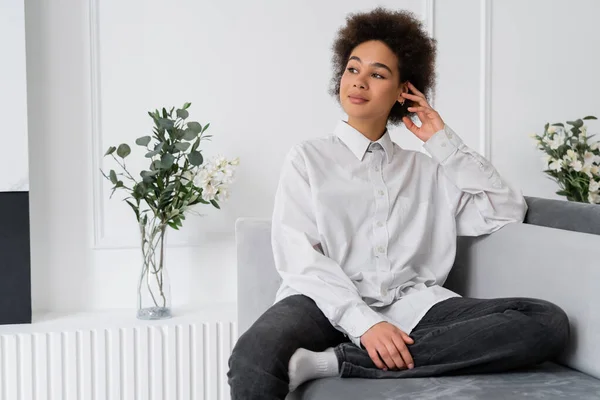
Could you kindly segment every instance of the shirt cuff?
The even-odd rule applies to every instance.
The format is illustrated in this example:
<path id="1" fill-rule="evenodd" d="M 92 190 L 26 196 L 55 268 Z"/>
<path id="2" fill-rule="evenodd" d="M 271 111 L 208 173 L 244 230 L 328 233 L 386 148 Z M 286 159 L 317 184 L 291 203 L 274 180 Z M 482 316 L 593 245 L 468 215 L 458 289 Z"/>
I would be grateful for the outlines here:
<path id="1" fill-rule="evenodd" d="M 438 131 L 423 144 L 423 146 L 436 162 L 441 164 L 463 144 L 462 139 L 446 124 L 443 129 Z"/>
<path id="2" fill-rule="evenodd" d="M 351 336 L 357 338 L 361 336 L 374 325 L 385 320 L 380 314 L 373 310 L 367 305 L 363 303 L 347 310 L 340 319 L 338 325 L 346 331 Z"/>

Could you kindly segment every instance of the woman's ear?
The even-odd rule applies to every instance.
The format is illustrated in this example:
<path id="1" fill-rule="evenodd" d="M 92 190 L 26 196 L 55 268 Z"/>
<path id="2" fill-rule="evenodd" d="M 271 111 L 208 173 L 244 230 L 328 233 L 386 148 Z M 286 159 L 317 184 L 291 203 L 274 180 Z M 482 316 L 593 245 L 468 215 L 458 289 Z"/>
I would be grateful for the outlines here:
<path id="1" fill-rule="evenodd" d="M 402 93 L 408 93 L 408 88 L 406 84 L 407 83 L 401 83 L 400 91 L 398 97 L 397 101 L 401 104 L 404 105 L 405 100 L 406 100 L 402 95 Z"/>

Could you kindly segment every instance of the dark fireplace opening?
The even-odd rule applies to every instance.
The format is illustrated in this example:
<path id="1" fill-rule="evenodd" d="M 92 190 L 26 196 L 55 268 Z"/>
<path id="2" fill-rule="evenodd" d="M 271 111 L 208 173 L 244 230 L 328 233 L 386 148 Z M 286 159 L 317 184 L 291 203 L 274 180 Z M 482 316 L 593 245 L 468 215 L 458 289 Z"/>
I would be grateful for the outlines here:
<path id="1" fill-rule="evenodd" d="M 30 231 L 29 210 L 29 192 L 0 192 L 0 324 L 10 324 L 31 323 L 31 317 L 32 313 L 31 304 Z"/>

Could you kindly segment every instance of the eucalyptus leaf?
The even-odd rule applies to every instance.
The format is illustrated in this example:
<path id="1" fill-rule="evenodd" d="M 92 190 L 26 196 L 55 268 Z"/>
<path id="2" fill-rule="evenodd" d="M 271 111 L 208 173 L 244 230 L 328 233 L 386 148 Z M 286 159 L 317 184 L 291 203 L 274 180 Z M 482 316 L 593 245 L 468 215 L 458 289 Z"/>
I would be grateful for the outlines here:
<path id="1" fill-rule="evenodd" d="M 149 136 L 144 136 L 137 139 L 136 140 L 136 144 L 142 146 L 146 146 L 150 143 L 151 139 L 151 137 Z"/>
<path id="2" fill-rule="evenodd" d="M 197 134 L 201 133 L 202 131 L 202 126 L 197 122 L 192 121 L 187 123 L 187 127 L 193 131 Z"/>
<path id="3" fill-rule="evenodd" d="M 190 107 L 191 105 L 191 103 L 190 102 L 186 102 L 183 107 L 183 109 L 186 109 Z"/>
<path id="4" fill-rule="evenodd" d="M 175 158 L 172 154 L 166 153 L 168 154 L 164 154 L 161 159 L 162 167 L 162 168 L 167 169 L 169 169 L 173 164 L 175 160 Z"/>
<path id="5" fill-rule="evenodd" d="M 188 159 L 191 165 L 196 166 L 198 166 L 202 165 L 203 161 L 203 157 L 201 153 L 197 151 L 193 151 L 188 154 Z"/>
<path id="6" fill-rule="evenodd" d="M 577 128 L 579 128 L 583 126 L 583 121 L 580 119 L 579 119 L 575 121 L 567 121 L 567 124 L 571 125 Z"/>
<path id="7" fill-rule="evenodd" d="M 185 140 L 190 141 L 196 139 L 198 135 L 195 131 L 189 128 L 184 131 L 183 140 Z"/>
<path id="8" fill-rule="evenodd" d="M 164 142 L 161 142 L 159 143 L 155 146 L 154 151 L 159 152 L 161 151 L 164 146 Z"/>
<path id="9" fill-rule="evenodd" d="M 176 146 L 174 147 L 181 151 L 185 151 L 190 147 L 190 143 L 186 142 L 179 142 L 181 143 L 177 143 L 173 146 Z"/>
<path id="10" fill-rule="evenodd" d="M 160 172 L 156 170 L 152 171 L 148 171 L 144 170 L 140 172 L 140 176 L 143 178 L 147 177 L 151 177 L 156 175 Z"/>
<path id="11" fill-rule="evenodd" d="M 151 165 L 151 170 L 158 170 L 162 168 L 162 164 L 160 160 L 154 160 L 152 164 Z"/>
<path id="12" fill-rule="evenodd" d="M 596 120 L 598 119 L 594 116 L 587 116 L 582 119 L 584 120 Z"/>
<path id="13" fill-rule="evenodd" d="M 146 153 L 145 157 L 147 158 L 151 158 L 159 154 L 159 151 L 153 150 L 155 151 L 151 151 L 147 153 Z"/>
<path id="14" fill-rule="evenodd" d="M 112 154 L 116 149 L 116 147 L 112 146 L 110 146 L 106 152 L 104 156 L 106 156 Z"/>
<path id="15" fill-rule="evenodd" d="M 111 183 L 116 184 L 118 180 L 115 171 L 111 169 L 109 173 L 109 175 Z"/>
<path id="16" fill-rule="evenodd" d="M 202 138 L 198 137 L 192 146 L 191 151 L 196 151 L 200 144 L 201 139 Z"/>
<path id="17" fill-rule="evenodd" d="M 159 127 L 162 129 L 169 130 L 173 128 L 174 126 L 174 122 L 171 120 L 165 117 L 166 118 L 160 118 L 159 121 Z"/>
<path id="18" fill-rule="evenodd" d="M 183 109 L 178 109 L 177 112 L 177 116 L 182 119 L 185 119 L 189 117 L 189 112 L 187 110 Z"/>
<path id="19" fill-rule="evenodd" d="M 218 203 L 214 200 L 211 200 L 210 202 L 215 208 L 220 209 L 220 207 Z"/>
<path id="20" fill-rule="evenodd" d="M 137 207 L 129 201 L 127 200 L 123 200 L 128 204 L 129 204 L 132 209 L 134 212 L 136 216 L 136 218 L 139 222 L 140 217 L 139 212 L 139 207 Z"/>
<path id="21" fill-rule="evenodd" d="M 130 146 L 124 143 L 120 145 L 119 146 L 117 150 L 117 155 L 122 158 L 124 158 L 128 156 L 131 152 Z"/>
<path id="22" fill-rule="evenodd" d="M 202 133 L 207 130 L 210 125 L 210 123 L 208 123 L 203 127 L 202 132 Z"/>

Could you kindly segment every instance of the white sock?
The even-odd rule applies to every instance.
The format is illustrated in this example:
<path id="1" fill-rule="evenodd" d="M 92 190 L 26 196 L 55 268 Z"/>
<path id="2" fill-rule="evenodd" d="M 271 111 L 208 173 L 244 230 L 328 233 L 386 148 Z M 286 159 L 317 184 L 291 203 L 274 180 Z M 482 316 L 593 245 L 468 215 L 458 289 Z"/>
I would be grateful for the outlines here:
<path id="1" fill-rule="evenodd" d="M 300 347 L 292 356 L 289 362 L 288 369 L 289 381 L 289 387 L 290 393 L 303 383 L 309 380 L 327 377 L 337 376 L 339 368 L 337 359 L 333 347 L 331 347 L 322 352 L 314 352 Z"/>

